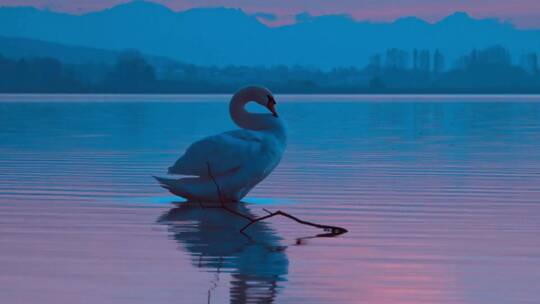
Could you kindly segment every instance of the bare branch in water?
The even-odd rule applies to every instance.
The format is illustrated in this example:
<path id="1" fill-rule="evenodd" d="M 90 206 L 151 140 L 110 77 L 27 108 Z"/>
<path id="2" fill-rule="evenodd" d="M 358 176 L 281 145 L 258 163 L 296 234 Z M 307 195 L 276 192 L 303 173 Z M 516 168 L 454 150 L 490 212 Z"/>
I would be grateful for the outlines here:
<path id="1" fill-rule="evenodd" d="M 345 228 L 334 226 L 319 224 L 306 221 L 300 219 L 292 215 L 282 211 L 278 209 L 278 211 L 268 214 L 268 215 L 253 219 L 239 231 L 243 232 L 250 226 L 255 223 L 275 216 L 283 216 L 291 219 L 301 224 L 309 226 L 323 229 L 328 234 L 318 235 L 319 236 L 325 236 L 338 235 L 348 232 Z"/>
<path id="2" fill-rule="evenodd" d="M 303 220 L 299 218 L 287 213 L 280 210 L 272 212 L 264 208 L 262 209 L 269 214 L 267 215 L 256 218 L 252 218 L 228 207 L 227 206 L 218 183 L 212 173 L 210 164 L 211 163 L 207 162 L 208 173 L 216 187 L 221 207 L 231 213 L 246 219 L 250 222 L 244 226 L 240 231 L 242 234 L 248 228 L 252 225 L 256 223 L 267 219 L 276 216 L 283 216 L 293 220 L 300 224 L 318 228 L 323 229 L 326 233 L 317 235 L 317 237 L 331 237 L 343 234 L 347 232 L 347 229 L 341 227 L 328 225 L 319 224 Z"/>
<path id="3" fill-rule="evenodd" d="M 218 193 L 218 197 L 222 208 L 226 210 L 231 213 L 244 218 L 250 221 L 252 221 L 251 217 L 248 216 L 227 207 L 220 188 L 219 185 L 213 175 L 211 171 L 210 163 L 208 162 L 207 161 L 208 173 L 209 175 L 216 187 Z"/>

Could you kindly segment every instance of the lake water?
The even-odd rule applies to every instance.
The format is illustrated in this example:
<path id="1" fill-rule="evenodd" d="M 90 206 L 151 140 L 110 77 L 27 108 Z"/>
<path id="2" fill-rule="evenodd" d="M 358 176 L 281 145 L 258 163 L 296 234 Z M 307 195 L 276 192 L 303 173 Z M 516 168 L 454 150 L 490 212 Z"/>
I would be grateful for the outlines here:
<path id="1" fill-rule="evenodd" d="M 159 186 L 150 176 L 163 174 L 190 143 L 204 136 L 235 128 L 228 116 L 227 96 L 178 96 L 160 97 L 138 96 L 2 96 L 0 104 L 0 303 L 11 303 L 449 303 L 540 303 L 540 98 L 503 96 L 466 97 L 414 96 L 277 96 L 277 109 L 289 125 L 289 144 L 281 164 L 268 179 L 255 188 L 238 210 L 251 215 L 264 215 L 263 207 L 272 211 L 282 210 L 309 221 L 346 227 L 350 232 L 335 238 L 309 238 L 322 232 L 279 217 L 251 227 L 247 237 L 237 232 L 245 221 L 222 210 L 181 203 Z"/>

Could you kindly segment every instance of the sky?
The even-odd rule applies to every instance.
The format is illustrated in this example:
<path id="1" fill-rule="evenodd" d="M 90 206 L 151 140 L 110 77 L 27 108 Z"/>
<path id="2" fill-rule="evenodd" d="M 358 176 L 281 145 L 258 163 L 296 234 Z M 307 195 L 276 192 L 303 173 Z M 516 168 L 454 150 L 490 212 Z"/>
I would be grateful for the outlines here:
<path id="1" fill-rule="evenodd" d="M 428 21 L 434 22 L 456 11 L 464 11 L 477 18 L 497 18 L 501 20 L 510 22 L 521 28 L 540 28 L 540 0 L 534 0 L 395 0 L 266 0 L 262 1 L 246 0 L 152 0 L 155 2 L 160 3 L 176 11 L 197 7 L 221 7 L 240 8 L 250 14 L 263 13 L 271 14 L 267 20 L 273 20 L 274 24 L 291 23 L 296 14 L 306 12 L 315 16 L 330 14 L 347 14 L 358 20 L 383 21 L 392 21 L 403 16 L 416 16 Z M 124 3 L 130 0 L 87 0 L 83 1 L 71 0 L 0 0 L 0 6 L 32 6 L 40 8 L 46 8 L 54 11 L 74 13 L 82 13 L 100 10 Z"/>

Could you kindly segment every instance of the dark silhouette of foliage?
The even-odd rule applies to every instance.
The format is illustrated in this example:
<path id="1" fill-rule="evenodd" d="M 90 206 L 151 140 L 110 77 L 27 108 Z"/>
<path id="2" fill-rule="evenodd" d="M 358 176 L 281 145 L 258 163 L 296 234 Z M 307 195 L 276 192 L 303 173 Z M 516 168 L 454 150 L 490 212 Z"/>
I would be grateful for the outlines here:
<path id="1" fill-rule="evenodd" d="M 370 90 L 374 91 L 375 92 L 379 92 L 384 90 L 385 86 L 384 82 L 377 76 L 375 76 L 371 79 L 370 80 L 368 86 Z"/>
<path id="2" fill-rule="evenodd" d="M 22 92 L 29 93 L 45 93 L 68 92 L 77 92 L 85 90 L 82 85 L 71 71 L 65 68 L 58 60 L 51 58 L 37 58 L 16 60 L 10 60 L 0 56 L 0 91 L 16 93 Z"/>
<path id="3" fill-rule="evenodd" d="M 433 56 L 433 72 L 435 75 L 439 75 L 444 72 L 445 66 L 445 61 L 444 57 L 440 51 L 438 50 L 436 50 Z"/>
<path id="4" fill-rule="evenodd" d="M 374 54 L 365 68 L 345 67 L 322 70 L 314 67 L 277 65 L 268 67 L 260 66 L 249 67 L 245 66 L 205 67 L 182 63 L 171 60 L 156 64 L 143 55 L 135 51 L 121 53 L 114 64 L 105 63 L 65 64 L 53 58 L 10 59 L 0 56 L 0 92 L 15 93 L 164 93 L 231 93 L 240 87 L 252 84 L 262 84 L 279 93 L 497 93 L 540 93 L 540 76 L 537 53 L 522 53 L 518 64 L 513 64 L 510 52 L 499 45 L 485 49 L 474 50 L 459 59 L 450 70 L 445 69 L 445 57 L 439 50 L 415 49 L 410 52 L 394 48 L 380 54 Z"/>
<path id="5" fill-rule="evenodd" d="M 540 72 L 538 59 L 538 55 L 535 53 L 526 53 L 521 56 L 520 65 L 524 70 L 530 74 L 537 76 L 538 76 L 539 72 Z"/>
<path id="6" fill-rule="evenodd" d="M 136 52 L 127 52 L 120 55 L 116 64 L 106 76 L 103 85 L 105 90 L 109 92 L 125 92 L 134 93 L 151 92 L 156 91 L 157 87 L 156 77 L 154 67 L 148 64 L 140 54 Z"/>

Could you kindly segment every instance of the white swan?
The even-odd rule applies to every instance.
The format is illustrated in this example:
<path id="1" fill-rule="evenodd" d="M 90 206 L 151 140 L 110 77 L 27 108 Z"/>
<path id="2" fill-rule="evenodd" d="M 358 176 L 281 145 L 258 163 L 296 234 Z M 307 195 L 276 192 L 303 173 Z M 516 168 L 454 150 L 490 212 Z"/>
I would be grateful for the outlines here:
<path id="1" fill-rule="evenodd" d="M 168 171 L 169 174 L 189 175 L 179 179 L 156 178 L 162 186 L 174 194 L 185 198 L 191 201 L 220 201 L 217 189 L 209 173 L 209 168 L 221 191 L 223 201 L 239 201 L 256 185 L 269 175 L 279 163 L 286 146 L 286 133 L 285 126 L 275 109 L 275 101 L 272 94 L 268 89 L 261 87 L 247 87 L 237 92 L 231 99 L 229 109 L 232 120 L 243 129 L 226 132 L 205 138 L 192 144 Z M 273 114 L 259 114 L 247 112 L 244 107 L 249 101 L 254 101 L 267 108 Z"/>

